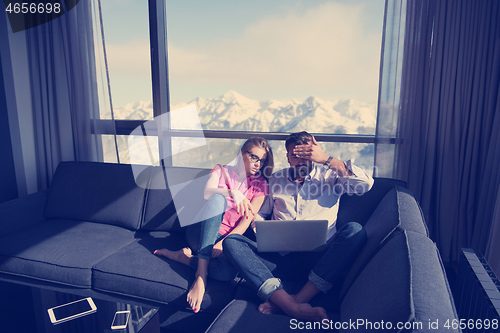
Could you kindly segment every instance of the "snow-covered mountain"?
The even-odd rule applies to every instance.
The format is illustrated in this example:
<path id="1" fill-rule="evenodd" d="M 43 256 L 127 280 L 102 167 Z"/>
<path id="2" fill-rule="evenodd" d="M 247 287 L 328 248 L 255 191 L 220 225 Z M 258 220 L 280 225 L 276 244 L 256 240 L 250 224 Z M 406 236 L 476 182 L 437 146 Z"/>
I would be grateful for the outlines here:
<path id="1" fill-rule="evenodd" d="M 350 99 L 344 99 L 337 101 L 325 101 L 319 98 L 311 96 L 302 102 L 294 99 L 284 101 L 272 100 L 259 101 L 248 98 L 234 91 L 230 91 L 225 94 L 216 98 L 203 99 L 199 97 L 188 103 L 182 103 L 171 106 L 172 110 L 192 104 L 196 105 L 201 123 L 203 128 L 209 130 L 222 130 L 276 132 L 295 132 L 304 130 L 313 133 L 338 134 L 374 134 L 376 123 L 376 104 L 360 102 Z M 152 102 L 142 102 L 130 103 L 122 107 L 115 108 L 114 113 L 115 119 L 153 119 Z M 365 144 L 355 144 L 325 143 L 337 152 L 337 156 L 347 159 L 352 157 L 363 158 L 373 158 L 373 154 Z M 284 155 L 284 148 L 282 141 L 276 147 L 275 152 Z M 173 119 L 172 128 L 179 129 L 190 129 L 179 125 Z"/>
<path id="2" fill-rule="evenodd" d="M 313 133 L 344 134 L 374 134 L 376 122 L 376 103 L 365 103 L 349 99 L 345 99 L 334 102 L 324 101 L 316 97 L 311 96 L 302 102 L 293 99 L 285 101 L 272 100 L 258 101 L 250 99 L 234 91 L 230 91 L 217 98 L 204 99 L 199 97 L 188 103 L 182 103 L 171 106 L 172 110 L 191 104 L 195 104 L 198 111 L 201 123 L 204 129 L 215 130 L 231 130 L 277 132 L 293 132 L 305 130 Z M 152 102 L 141 102 L 130 103 L 122 107 L 117 107 L 114 111 L 115 119 L 151 119 L 153 115 Z M 183 129 L 181 126 L 176 129 Z"/>
<path id="3" fill-rule="evenodd" d="M 153 105 L 152 101 L 140 101 L 133 103 L 129 103 L 122 107 L 114 107 L 114 119 L 123 119 L 144 120 L 148 120 L 153 118 Z M 111 118 L 110 114 L 108 118 Z"/>

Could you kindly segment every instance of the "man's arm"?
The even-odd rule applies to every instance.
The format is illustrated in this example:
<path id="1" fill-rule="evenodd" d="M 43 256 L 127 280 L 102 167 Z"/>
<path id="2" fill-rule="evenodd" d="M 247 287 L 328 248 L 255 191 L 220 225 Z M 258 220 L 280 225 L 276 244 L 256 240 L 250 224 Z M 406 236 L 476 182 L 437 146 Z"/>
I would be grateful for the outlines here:
<path id="1" fill-rule="evenodd" d="M 345 164 L 340 160 L 336 158 L 332 157 L 332 158 L 323 151 L 321 147 L 318 143 L 313 136 L 311 141 L 307 144 L 303 145 L 296 145 L 292 153 L 298 157 L 311 160 L 317 163 L 324 164 L 330 159 L 330 164 L 330 169 L 334 170 L 338 175 L 343 176 L 351 176 L 352 172 L 346 168 Z"/>
<path id="2" fill-rule="evenodd" d="M 267 197 L 266 195 L 264 202 L 261 207 L 259 211 L 255 217 L 256 220 L 265 220 L 270 218 L 272 214 L 273 210 L 273 201 L 270 195 L 268 195 Z"/>
<path id="3" fill-rule="evenodd" d="M 255 233 L 255 220 L 259 221 L 266 220 L 270 218 L 273 212 L 273 202 L 272 198 L 270 195 L 266 196 L 264 202 L 260 208 L 259 212 L 255 215 L 255 217 L 252 221 L 250 226 L 254 231 Z"/>
<path id="4" fill-rule="evenodd" d="M 350 169 L 346 167 L 346 164 L 342 161 L 333 157 L 332 157 L 331 161 L 329 165 L 329 169 L 333 170 L 335 172 L 340 176 L 343 177 L 347 177 L 352 176 L 355 174 Z M 321 164 L 324 164 L 328 161 L 326 160 Z"/>
<path id="5" fill-rule="evenodd" d="M 369 191 L 372 187 L 374 182 L 373 178 L 364 172 L 363 169 L 356 166 L 352 163 L 350 159 L 344 164 L 346 167 L 351 172 L 351 176 L 345 177 L 339 177 L 338 181 L 343 187 L 344 193 L 355 194 L 360 195 Z"/>
<path id="6" fill-rule="evenodd" d="M 334 175 L 338 175 L 340 177 L 334 181 L 343 185 L 344 193 L 358 194 L 362 194 L 370 190 L 373 184 L 373 178 L 365 173 L 362 169 L 352 164 L 350 160 L 346 163 L 336 158 L 332 157 L 329 164 L 329 168 L 332 170 Z M 292 153 L 299 157 L 312 160 L 312 161 L 317 163 L 324 164 L 331 158 L 322 149 L 313 136 L 312 141 L 305 145 L 296 145 Z"/>

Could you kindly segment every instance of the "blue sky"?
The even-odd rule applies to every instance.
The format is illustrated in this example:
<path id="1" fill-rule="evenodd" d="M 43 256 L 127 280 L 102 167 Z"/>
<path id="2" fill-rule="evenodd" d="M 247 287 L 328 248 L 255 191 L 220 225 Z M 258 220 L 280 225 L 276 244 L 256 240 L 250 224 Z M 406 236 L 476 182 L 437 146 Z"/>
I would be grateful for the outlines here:
<path id="1" fill-rule="evenodd" d="M 206 98 L 217 97 L 230 90 L 234 90 L 250 98 L 261 100 L 268 99 L 304 99 L 312 95 L 327 100 L 350 98 L 373 103 L 377 97 L 379 62 L 384 0 L 329 1 L 311 0 L 306 1 L 280 0 L 267 1 L 205 0 L 172 0 L 167 2 L 167 8 L 171 95 L 172 103 L 188 102 L 198 96 Z M 105 35 L 110 69 L 113 103 L 118 106 L 131 102 L 151 99 L 149 60 L 147 0 L 102 0 Z"/>

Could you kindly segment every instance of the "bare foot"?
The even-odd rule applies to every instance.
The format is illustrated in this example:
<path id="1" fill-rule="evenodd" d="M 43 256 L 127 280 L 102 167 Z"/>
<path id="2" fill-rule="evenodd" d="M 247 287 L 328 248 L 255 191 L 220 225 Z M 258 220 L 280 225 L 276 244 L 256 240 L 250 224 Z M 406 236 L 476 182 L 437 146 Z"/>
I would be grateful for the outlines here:
<path id="1" fill-rule="evenodd" d="M 324 319 L 328 319 L 327 314 L 324 308 L 320 307 L 313 307 L 308 303 L 297 303 L 296 302 L 297 306 L 289 312 L 285 311 L 288 315 L 294 318 L 303 320 L 310 321 L 318 322 Z"/>
<path id="2" fill-rule="evenodd" d="M 189 262 L 193 256 L 190 248 L 186 247 L 182 249 L 177 251 L 173 251 L 166 249 L 159 249 L 152 252 L 156 255 L 164 256 L 170 259 L 184 264 L 189 265 Z"/>
<path id="3" fill-rule="evenodd" d="M 258 308 L 259 312 L 266 314 L 278 314 L 283 313 L 279 306 L 272 302 L 272 301 L 269 300 L 265 302 L 261 304 L 260 304 Z M 296 295 L 292 294 L 291 297 L 299 303 L 301 303 L 297 301 Z"/>
<path id="4" fill-rule="evenodd" d="M 320 321 L 323 319 L 327 319 L 327 315 L 325 310 L 320 307 L 311 307 L 311 305 L 307 303 L 297 303 L 297 308 L 291 311 L 288 311 L 288 315 L 294 318 L 299 319 L 311 321 Z M 266 314 L 279 314 L 285 312 L 270 300 L 266 302 L 261 304 L 258 308 L 259 312 Z"/>
<path id="5" fill-rule="evenodd" d="M 298 303 L 293 296 L 289 295 L 284 289 L 278 289 L 272 293 L 269 301 L 273 303 L 289 316 L 297 319 L 311 321 L 320 321 L 324 319 L 328 319 L 325 309 L 321 307 L 313 307 L 308 303 Z M 264 311 L 269 311 L 270 307 L 266 305 L 263 308 Z"/>
<path id="6" fill-rule="evenodd" d="M 270 301 L 267 301 L 259 305 L 258 310 L 260 312 L 264 314 L 274 314 L 283 313 L 283 312 L 277 305 Z"/>
<path id="7" fill-rule="evenodd" d="M 201 276 L 197 276 L 194 283 L 193 284 L 188 293 L 187 297 L 187 301 L 194 312 L 197 313 L 200 309 L 203 298 L 204 292 L 205 294 L 206 279 Z"/>

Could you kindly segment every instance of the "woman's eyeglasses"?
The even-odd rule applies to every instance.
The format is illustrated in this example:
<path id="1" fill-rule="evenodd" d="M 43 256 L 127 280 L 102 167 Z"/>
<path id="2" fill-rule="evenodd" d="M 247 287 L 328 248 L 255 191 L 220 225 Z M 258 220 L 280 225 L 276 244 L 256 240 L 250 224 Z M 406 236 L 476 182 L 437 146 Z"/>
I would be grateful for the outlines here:
<path id="1" fill-rule="evenodd" d="M 253 163 L 261 162 L 259 163 L 262 165 L 263 165 L 268 161 L 265 159 L 259 159 L 259 157 L 258 156 L 253 154 L 248 151 L 247 152 L 249 155 L 252 162 Z"/>

